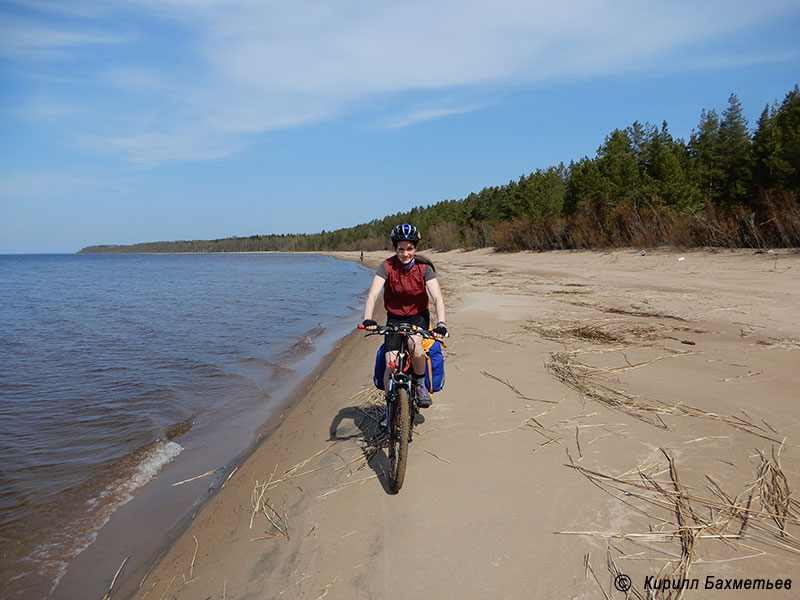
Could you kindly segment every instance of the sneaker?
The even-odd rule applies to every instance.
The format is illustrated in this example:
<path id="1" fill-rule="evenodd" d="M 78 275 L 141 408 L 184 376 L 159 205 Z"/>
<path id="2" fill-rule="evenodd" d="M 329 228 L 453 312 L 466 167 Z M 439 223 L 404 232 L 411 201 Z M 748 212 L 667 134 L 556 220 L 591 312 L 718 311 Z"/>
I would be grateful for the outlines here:
<path id="1" fill-rule="evenodd" d="M 388 422 L 388 413 L 386 409 L 384 409 L 382 416 L 380 420 L 380 427 L 384 429 L 386 429 L 388 425 L 387 420 Z"/>
<path id="2" fill-rule="evenodd" d="M 417 405 L 421 408 L 429 408 L 432 404 L 432 398 L 427 389 L 423 386 L 417 386 Z"/>

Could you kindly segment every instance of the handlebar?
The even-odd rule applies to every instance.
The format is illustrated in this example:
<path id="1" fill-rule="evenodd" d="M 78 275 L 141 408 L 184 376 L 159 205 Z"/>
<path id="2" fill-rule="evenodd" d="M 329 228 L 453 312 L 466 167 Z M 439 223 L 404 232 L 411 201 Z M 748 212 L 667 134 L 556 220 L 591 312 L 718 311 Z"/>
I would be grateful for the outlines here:
<path id="1" fill-rule="evenodd" d="M 412 324 L 406 323 L 393 323 L 385 326 L 377 325 L 375 330 L 368 330 L 365 335 L 381 335 L 392 334 L 415 335 L 419 335 L 424 338 L 434 339 L 438 339 L 440 336 L 434 334 L 433 330 L 427 330 Z M 365 330 L 367 329 L 362 323 L 358 325 L 358 329 Z M 449 337 L 449 331 L 447 334 L 442 337 Z"/>

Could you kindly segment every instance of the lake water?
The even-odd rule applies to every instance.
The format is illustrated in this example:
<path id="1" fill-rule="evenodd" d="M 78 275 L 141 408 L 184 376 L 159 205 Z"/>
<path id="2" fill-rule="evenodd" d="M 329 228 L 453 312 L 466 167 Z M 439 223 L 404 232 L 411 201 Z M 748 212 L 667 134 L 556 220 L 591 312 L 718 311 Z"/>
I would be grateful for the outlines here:
<path id="1" fill-rule="evenodd" d="M 2 598 L 49 597 L 71 562 L 94 542 L 104 525 L 168 465 L 201 463 L 190 455 L 215 455 L 217 468 L 231 461 L 252 443 L 254 434 L 291 388 L 360 318 L 360 307 L 372 274 L 358 264 L 315 255 L 246 254 L 202 255 L 0 255 L 0 576 Z"/>

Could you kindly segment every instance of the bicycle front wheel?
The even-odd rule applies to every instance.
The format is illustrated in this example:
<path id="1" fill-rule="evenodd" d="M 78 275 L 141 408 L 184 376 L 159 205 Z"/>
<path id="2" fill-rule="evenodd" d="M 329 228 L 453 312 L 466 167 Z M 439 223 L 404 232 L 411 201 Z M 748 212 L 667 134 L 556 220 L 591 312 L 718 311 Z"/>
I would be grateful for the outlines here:
<path id="1" fill-rule="evenodd" d="M 397 391 L 392 408 L 390 437 L 389 441 L 390 487 L 394 492 L 398 492 L 403 484 L 406 469 L 410 428 L 410 412 L 408 392 L 405 388 L 399 387 Z"/>

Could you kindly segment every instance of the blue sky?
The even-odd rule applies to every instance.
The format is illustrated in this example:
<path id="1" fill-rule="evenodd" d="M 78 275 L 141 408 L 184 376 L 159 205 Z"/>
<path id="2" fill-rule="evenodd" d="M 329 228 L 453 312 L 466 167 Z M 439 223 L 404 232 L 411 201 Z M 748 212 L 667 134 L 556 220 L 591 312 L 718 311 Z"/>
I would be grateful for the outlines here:
<path id="1" fill-rule="evenodd" d="M 800 81 L 800 3 L 795 0 L 625 0 L 544 2 L 539 0 L 411 0 L 400 3 L 351 0 L 0 0 L 0 253 L 73 252 L 87 245 L 332 230 L 446 199 L 459 199 L 486 186 L 500 185 L 541 168 L 594 154 L 607 134 L 637 121 L 659 124 L 666 119 L 673 136 L 688 139 L 703 109 L 725 110 L 729 94 L 737 93 L 752 126 L 767 103 L 779 101 Z"/>

